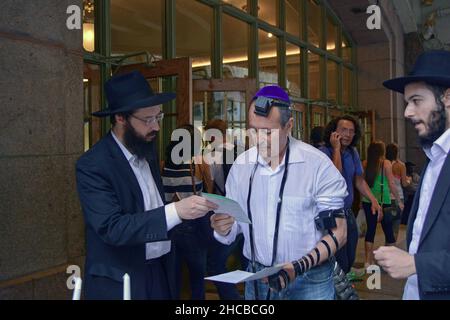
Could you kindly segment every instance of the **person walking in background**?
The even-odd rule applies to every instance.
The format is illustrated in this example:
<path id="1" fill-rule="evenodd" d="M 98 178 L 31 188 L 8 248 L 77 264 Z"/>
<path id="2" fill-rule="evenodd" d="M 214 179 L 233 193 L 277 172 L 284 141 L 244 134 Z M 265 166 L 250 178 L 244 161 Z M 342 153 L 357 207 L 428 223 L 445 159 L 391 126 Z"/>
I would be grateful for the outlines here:
<path id="1" fill-rule="evenodd" d="M 218 119 L 211 119 L 204 128 L 208 135 L 209 142 L 214 143 L 215 149 L 204 158 L 205 165 L 209 167 L 209 172 L 211 173 L 212 187 L 211 192 L 220 195 L 224 196 L 226 192 L 225 186 L 227 178 L 234 161 L 237 156 L 237 146 L 233 143 L 227 142 L 227 124 L 224 120 Z M 208 222 L 207 229 L 207 250 L 208 254 L 207 263 L 207 273 L 210 275 L 215 275 L 227 272 L 227 262 L 229 257 L 234 253 L 240 260 L 242 270 L 246 270 L 247 264 L 247 259 L 243 256 L 242 251 L 244 239 L 242 235 L 239 235 L 234 242 L 228 245 L 223 244 L 215 239 L 213 235 L 213 230 Z M 237 289 L 236 285 L 227 283 L 218 282 L 214 282 L 221 300 L 240 300 L 242 298 Z M 212 216 L 212 211 L 208 216 Z"/>
<path id="2" fill-rule="evenodd" d="M 367 159 L 362 163 L 365 171 L 365 179 L 372 193 L 379 202 L 383 209 L 391 207 L 391 190 L 400 207 L 403 211 L 403 204 L 400 199 L 394 183 L 394 177 L 392 173 L 392 165 L 390 161 L 385 159 L 385 144 L 381 141 L 374 141 L 368 146 Z M 374 264 L 373 249 L 373 245 L 377 227 L 377 223 L 381 222 L 382 227 L 385 237 L 385 244 L 389 246 L 394 245 L 396 241 L 393 230 L 392 224 L 392 220 L 389 216 L 385 216 L 384 213 L 378 214 L 371 209 L 371 202 L 368 198 L 363 197 L 362 201 L 367 223 L 367 229 L 365 239 L 365 268 Z"/>
<path id="3" fill-rule="evenodd" d="M 189 274 L 189 281 L 191 293 L 191 299 L 196 300 L 205 300 L 205 286 L 204 279 L 206 275 L 207 253 L 207 236 L 205 226 L 209 226 L 209 215 L 205 216 L 195 220 L 185 220 L 180 224 L 174 227 L 171 238 L 172 238 L 175 251 L 176 270 L 177 296 L 180 297 L 181 293 L 181 287 L 183 282 L 182 275 L 182 267 L 184 261 L 187 266 Z M 171 141 L 167 147 L 162 176 L 166 200 L 168 203 L 187 198 L 193 195 L 201 195 L 202 191 L 206 191 L 211 192 L 212 186 L 211 179 L 204 179 L 204 177 L 208 177 L 209 173 L 205 167 L 200 164 L 194 164 L 193 158 L 195 154 L 195 150 L 200 150 L 200 146 L 194 146 L 194 135 L 200 136 L 200 132 L 195 132 L 196 129 L 191 125 L 185 125 L 177 129 L 183 129 L 187 131 L 191 140 L 191 152 L 185 155 L 183 149 L 179 155 L 182 161 L 174 161 L 172 153 L 175 146 L 182 141 Z"/>
<path id="4" fill-rule="evenodd" d="M 352 206 L 354 198 L 354 187 L 371 202 L 371 212 L 374 214 L 378 213 L 381 214 L 381 208 L 377 200 L 373 195 L 363 176 L 363 171 L 360 158 L 355 146 L 357 145 L 361 136 L 361 129 L 359 124 L 356 119 L 348 115 L 344 115 L 330 121 L 326 127 L 324 133 L 325 146 L 319 149 L 328 156 L 344 178 L 346 182 L 348 195 L 345 199 L 344 205 L 347 217 L 347 244 L 336 253 L 336 260 L 345 273 L 349 273 L 355 260 L 358 237 L 358 231 L 355 216 L 352 210 Z M 348 276 L 354 279 L 357 275 L 353 272 Z"/>
<path id="5" fill-rule="evenodd" d="M 399 159 L 399 149 L 397 143 L 391 143 L 386 146 L 386 159 L 391 161 L 392 167 L 392 171 L 394 178 L 394 184 L 398 194 L 403 204 L 405 203 L 405 199 L 403 189 L 409 185 L 412 179 L 406 175 L 406 167 L 404 163 Z M 391 213 L 393 217 L 393 225 L 394 235 L 397 240 L 401 218 L 403 211 L 401 210 L 399 205 L 396 201 L 393 193 L 391 191 L 391 203 L 392 209 Z"/>

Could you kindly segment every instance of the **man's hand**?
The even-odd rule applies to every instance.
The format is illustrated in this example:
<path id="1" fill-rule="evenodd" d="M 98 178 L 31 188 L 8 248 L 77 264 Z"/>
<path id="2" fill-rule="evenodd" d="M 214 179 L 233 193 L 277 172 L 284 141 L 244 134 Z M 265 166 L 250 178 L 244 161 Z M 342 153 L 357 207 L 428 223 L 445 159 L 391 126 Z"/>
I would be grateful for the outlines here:
<path id="1" fill-rule="evenodd" d="M 374 256 L 378 263 L 392 278 L 397 279 L 403 279 L 408 277 L 414 274 L 416 274 L 416 270 L 414 257 L 407 252 L 396 247 L 392 246 L 382 247 L 374 251 Z"/>
<path id="2" fill-rule="evenodd" d="M 378 213 L 378 222 L 382 222 L 381 221 L 383 218 L 383 209 L 379 204 L 377 200 L 374 200 L 371 205 L 371 211 L 373 215 L 377 215 Z"/>
<path id="3" fill-rule="evenodd" d="M 198 196 L 191 196 L 174 203 L 178 214 L 181 219 L 190 220 L 196 219 L 204 216 L 210 211 L 217 210 L 218 206 L 202 197 Z"/>
<path id="4" fill-rule="evenodd" d="M 268 277 L 262 278 L 262 282 L 265 283 L 269 283 L 269 286 L 271 290 L 276 292 L 286 288 L 287 285 L 284 280 L 283 276 L 280 275 L 280 271 L 274 275 L 270 277 Z M 289 283 L 290 283 L 295 280 L 295 271 L 294 267 L 292 263 L 287 263 L 283 266 L 282 270 L 286 271 L 289 277 Z M 269 278 L 273 277 L 277 275 L 280 286 L 278 288 L 273 279 L 270 283 Z"/>
<path id="5" fill-rule="evenodd" d="M 212 215 L 210 219 L 211 221 L 211 227 L 219 234 L 223 236 L 227 236 L 230 231 L 235 221 L 234 217 L 227 214 L 217 213 Z"/>
<path id="6" fill-rule="evenodd" d="M 335 151 L 339 151 L 340 153 L 341 147 L 341 143 L 340 141 L 341 137 L 337 132 L 333 132 L 330 137 L 330 143 L 332 147 Z"/>

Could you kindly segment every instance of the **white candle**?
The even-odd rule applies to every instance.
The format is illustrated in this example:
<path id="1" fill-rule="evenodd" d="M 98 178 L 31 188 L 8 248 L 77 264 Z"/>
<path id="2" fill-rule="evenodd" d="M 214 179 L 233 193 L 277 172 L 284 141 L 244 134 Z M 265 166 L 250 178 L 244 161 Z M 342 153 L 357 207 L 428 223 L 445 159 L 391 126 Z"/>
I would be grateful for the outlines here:
<path id="1" fill-rule="evenodd" d="M 130 278 L 128 274 L 126 273 L 123 277 L 123 300 L 131 300 L 130 287 Z"/>
<path id="2" fill-rule="evenodd" d="M 78 277 L 75 277 L 75 286 L 73 294 L 73 296 L 72 300 L 80 300 L 81 292 L 82 283 L 82 279 Z"/>

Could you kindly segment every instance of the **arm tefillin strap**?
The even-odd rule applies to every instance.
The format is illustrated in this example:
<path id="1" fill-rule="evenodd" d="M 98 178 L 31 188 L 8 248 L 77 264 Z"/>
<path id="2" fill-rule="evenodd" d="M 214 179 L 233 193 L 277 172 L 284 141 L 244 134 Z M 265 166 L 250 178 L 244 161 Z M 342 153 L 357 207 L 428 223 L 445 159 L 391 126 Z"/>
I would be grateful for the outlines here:
<path id="1" fill-rule="evenodd" d="M 337 227 L 336 218 L 346 218 L 345 212 L 342 208 L 338 210 L 329 210 L 320 212 L 318 216 L 315 219 L 316 228 L 321 231 L 327 230 L 335 245 L 337 251 L 339 248 L 339 243 L 335 235 L 331 229 L 335 228 Z M 298 260 L 292 261 L 296 277 L 303 274 L 320 263 L 321 256 L 319 250 L 316 246 L 313 250 L 315 251 L 317 260 L 315 260 L 311 253 L 309 253 Z M 277 292 L 282 289 L 280 276 L 284 281 L 286 287 L 290 280 L 288 273 L 284 270 L 280 270 L 279 272 L 269 277 L 269 285 L 271 289 Z M 321 239 L 321 243 L 326 247 L 328 255 L 327 260 L 332 256 L 332 251 L 329 243 L 325 240 Z"/>
<path id="2" fill-rule="evenodd" d="M 280 277 L 283 279 L 284 283 L 284 287 L 285 287 L 290 283 L 290 279 L 288 273 L 283 269 L 281 270 L 275 274 L 268 277 L 269 285 L 270 288 L 276 292 L 280 292 L 283 288 L 281 282 Z"/>
<path id="3" fill-rule="evenodd" d="M 336 252 L 339 248 L 339 243 L 334 233 L 330 230 L 329 229 L 329 234 L 332 238 L 336 247 Z"/>
<path id="4" fill-rule="evenodd" d="M 320 262 L 320 252 L 318 248 L 316 247 L 315 246 L 314 250 L 316 254 L 317 258 L 317 263 L 315 264 L 319 264 Z"/>

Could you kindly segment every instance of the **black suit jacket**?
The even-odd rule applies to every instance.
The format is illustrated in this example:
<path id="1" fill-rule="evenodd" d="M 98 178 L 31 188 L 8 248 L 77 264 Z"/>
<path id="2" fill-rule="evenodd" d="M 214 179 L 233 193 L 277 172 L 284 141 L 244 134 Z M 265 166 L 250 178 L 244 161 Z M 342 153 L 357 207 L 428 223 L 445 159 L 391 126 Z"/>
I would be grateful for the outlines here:
<path id="1" fill-rule="evenodd" d="M 145 212 L 143 196 L 136 177 L 122 151 L 110 133 L 109 133 L 77 160 L 76 171 L 77 187 L 86 225 L 86 256 L 84 290 L 86 299 L 122 299 L 123 274 L 129 273 L 131 281 L 131 299 L 148 299 L 146 287 L 151 281 L 146 264 L 145 249 L 145 243 L 169 239 L 166 222 L 164 206 Z M 174 269 L 174 250 L 160 258 L 165 268 L 172 297 L 175 298 L 173 289 L 175 288 Z M 163 188 L 159 170 L 159 161 L 154 147 L 154 151 L 147 159 L 162 199 L 164 200 Z"/>
<path id="2" fill-rule="evenodd" d="M 424 223 L 419 243 L 418 250 L 415 256 L 415 261 L 418 279 L 419 291 L 420 299 L 427 300 L 450 299 L 450 153 L 446 159 L 439 175 Z M 416 193 L 408 222 L 407 233 L 407 245 L 408 251 L 412 240 L 412 235 L 414 224 L 417 214 L 419 203 L 420 192 L 427 165 L 422 174 L 419 188 Z"/>

